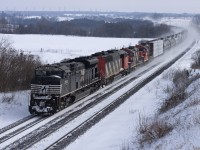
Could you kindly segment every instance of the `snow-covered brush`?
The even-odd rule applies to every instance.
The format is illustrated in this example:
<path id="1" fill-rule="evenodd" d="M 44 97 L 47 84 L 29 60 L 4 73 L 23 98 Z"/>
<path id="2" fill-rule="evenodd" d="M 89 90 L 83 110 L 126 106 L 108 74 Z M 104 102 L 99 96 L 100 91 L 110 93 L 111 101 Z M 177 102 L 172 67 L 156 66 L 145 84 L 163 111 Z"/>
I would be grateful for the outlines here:
<path id="1" fill-rule="evenodd" d="M 141 117 L 139 114 L 139 123 L 137 128 L 138 134 L 138 141 L 141 148 L 144 147 L 145 144 L 150 144 L 155 141 L 163 137 L 173 130 L 173 126 L 169 124 L 165 121 L 159 118 L 154 119 L 154 118 Z"/>

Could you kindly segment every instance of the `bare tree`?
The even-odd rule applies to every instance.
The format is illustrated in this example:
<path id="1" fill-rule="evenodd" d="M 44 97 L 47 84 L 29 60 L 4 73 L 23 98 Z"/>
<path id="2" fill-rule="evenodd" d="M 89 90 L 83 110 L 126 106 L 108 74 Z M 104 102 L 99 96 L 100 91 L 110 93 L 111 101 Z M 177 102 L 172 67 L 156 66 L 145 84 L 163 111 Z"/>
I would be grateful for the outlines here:
<path id="1" fill-rule="evenodd" d="M 21 90 L 28 89 L 30 84 L 31 79 L 33 76 L 35 67 L 36 67 L 39 65 L 41 65 L 40 59 L 28 54 L 24 54 L 23 52 L 19 52 L 11 47 L 11 44 L 8 38 L 2 38 L 0 41 L 0 88 L 0 92 L 3 92 L 17 90 Z"/>

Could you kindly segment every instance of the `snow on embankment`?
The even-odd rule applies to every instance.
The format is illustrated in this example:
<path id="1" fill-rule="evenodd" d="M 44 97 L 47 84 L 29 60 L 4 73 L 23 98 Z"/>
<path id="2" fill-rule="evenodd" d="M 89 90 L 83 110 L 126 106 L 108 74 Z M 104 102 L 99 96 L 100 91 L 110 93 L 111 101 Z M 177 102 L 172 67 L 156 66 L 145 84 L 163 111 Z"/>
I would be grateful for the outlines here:
<path id="1" fill-rule="evenodd" d="M 2 128 L 8 125 L 25 117 L 31 114 L 28 112 L 28 108 L 29 96 L 30 91 L 19 91 L 21 92 L 4 93 L 0 93 L 0 121 L 1 125 L 0 128 Z"/>
<path id="2" fill-rule="evenodd" d="M 163 91 L 166 87 L 170 82 L 163 77 L 163 75 L 160 75 L 136 93 L 131 97 L 122 105 L 110 114 L 103 119 L 89 130 L 83 135 L 79 137 L 76 141 L 69 145 L 66 149 L 77 150 L 81 150 L 81 145 L 84 145 L 84 149 L 91 150 L 96 149 L 96 150 L 100 149 L 111 150 L 120 150 L 127 146 L 131 149 L 142 149 L 138 143 L 139 136 L 137 131 L 140 118 L 138 116 L 142 116 L 155 118 L 154 117 L 161 104 L 167 96 Z M 191 56 L 196 50 L 200 48 L 200 43 L 196 43 L 195 45 L 186 55 L 173 65 L 173 68 L 178 68 L 182 70 L 189 68 L 192 61 Z M 179 48 L 177 47 L 170 50 L 168 54 L 172 55 L 165 55 L 163 59 L 163 56 L 160 62 L 155 61 L 159 64 L 162 62 L 164 62 L 174 55 L 176 55 L 175 53 L 184 49 L 185 49 L 189 46 L 184 43 Z M 150 145 L 145 145 L 147 146 L 142 148 L 149 149 Z M 165 74 L 168 72 L 166 69 Z"/>
<path id="3" fill-rule="evenodd" d="M 157 89 L 159 102 L 157 111 L 155 115 L 150 117 L 140 117 L 138 125 L 136 128 L 138 134 L 136 135 L 133 143 L 135 144 L 130 146 L 130 147 L 142 149 L 200 149 L 199 137 L 200 133 L 200 98 L 199 94 L 200 90 L 200 69 L 191 69 L 190 67 L 192 62 L 191 58 L 195 51 L 200 49 L 200 45 L 198 42 L 195 48 L 186 56 L 176 63 L 176 65 L 172 68 L 167 70 L 162 76 L 157 85 L 161 88 Z"/>

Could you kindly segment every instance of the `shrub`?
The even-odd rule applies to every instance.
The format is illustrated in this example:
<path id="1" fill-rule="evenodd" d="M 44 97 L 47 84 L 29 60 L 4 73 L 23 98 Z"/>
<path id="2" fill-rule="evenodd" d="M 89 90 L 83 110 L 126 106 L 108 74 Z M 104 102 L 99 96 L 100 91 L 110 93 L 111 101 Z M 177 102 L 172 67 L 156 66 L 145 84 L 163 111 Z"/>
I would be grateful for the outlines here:
<path id="1" fill-rule="evenodd" d="M 163 102 L 159 110 L 159 113 L 163 113 L 169 110 L 170 109 L 175 107 L 185 100 L 188 94 L 187 95 L 186 89 L 188 86 L 193 80 L 194 79 L 189 78 L 189 72 L 186 70 L 174 70 L 169 73 L 172 80 L 173 85 L 169 86 L 166 87 L 163 91 L 168 94 L 168 98 Z"/>
<path id="2" fill-rule="evenodd" d="M 167 72 L 162 75 L 162 78 L 166 80 L 171 80 L 173 78 L 174 74 L 174 72 L 177 70 L 173 69 L 169 69 Z"/>
<path id="3" fill-rule="evenodd" d="M 172 79 L 173 83 L 177 88 L 181 88 L 185 89 L 188 85 L 189 81 L 189 72 L 186 70 L 178 70 L 174 71 L 174 73 Z"/>
<path id="4" fill-rule="evenodd" d="M 172 108 L 176 107 L 177 105 L 184 101 L 187 95 L 187 92 L 186 94 L 185 89 L 181 89 L 183 88 L 179 89 L 172 89 L 170 93 L 168 94 L 170 95 L 169 98 L 164 101 L 161 106 L 159 110 L 159 113 L 163 113 L 171 109 Z"/>
<path id="5" fill-rule="evenodd" d="M 120 150 L 132 150 L 132 148 L 128 145 L 123 144 L 120 148 Z"/>
<path id="6" fill-rule="evenodd" d="M 23 52 L 19 52 L 11 47 L 10 41 L 8 39 L 4 38 L 3 37 L 0 41 L 0 88 L 0 92 L 4 92 L 18 90 L 25 90 L 29 88 L 30 84 L 30 82 L 34 74 L 34 68 L 42 64 L 39 59 L 29 54 L 24 54 Z"/>
<path id="7" fill-rule="evenodd" d="M 192 62 L 191 68 L 198 69 L 200 69 L 200 50 L 199 50 L 193 54 L 192 56 L 193 64 Z"/>
<path id="8" fill-rule="evenodd" d="M 167 134 L 172 131 L 173 128 L 172 125 L 171 125 L 167 123 L 163 120 L 156 118 L 158 119 L 153 119 L 139 116 L 139 124 L 137 129 L 139 134 L 139 144 L 142 148 L 145 144 L 150 144 L 155 141 L 163 137 Z"/>
<path id="9" fill-rule="evenodd" d="M 188 107 L 196 106 L 200 104 L 200 99 L 195 98 L 189 102 Z"/>
<path id="10" fill-rule="evenodd" d="M 200 126 L 200 116 L 199 115 L 194 118 L 194 123 L 199 124 Z"/>
<path id="11" fill-rule="evenodd" d="M 2 98 L 2 102 L 5 103 L 9 103 L 13 102 L 14 98 L 14 94 L 8 95 L 9 94 L 4 94 Z"/>

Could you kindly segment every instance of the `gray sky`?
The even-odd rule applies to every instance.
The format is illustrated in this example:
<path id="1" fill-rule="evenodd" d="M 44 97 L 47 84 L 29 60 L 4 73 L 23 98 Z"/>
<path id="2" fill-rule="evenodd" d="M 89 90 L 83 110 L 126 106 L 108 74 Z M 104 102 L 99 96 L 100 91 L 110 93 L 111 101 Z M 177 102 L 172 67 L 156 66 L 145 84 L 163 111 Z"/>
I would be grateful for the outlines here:
<path id="1" fill-rule="evenodd" d="M 79 11 L 77 10 L 108 11 L 115 11 L 136 12 L 160 12 L 181 13 L 200 13 L 200 0 L 0 0 L 0 10 L 74 10 Z"/>

